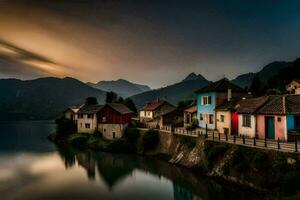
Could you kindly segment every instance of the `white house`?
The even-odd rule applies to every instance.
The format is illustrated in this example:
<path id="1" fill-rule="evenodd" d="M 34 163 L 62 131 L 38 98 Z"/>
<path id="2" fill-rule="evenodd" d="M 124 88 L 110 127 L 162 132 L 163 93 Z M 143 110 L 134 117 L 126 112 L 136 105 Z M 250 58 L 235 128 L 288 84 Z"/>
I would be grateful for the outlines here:
<path id="1" fill-rule="evenodd" d="M 85 106 L 81 107 L 77 113 L 77 122 L 78 132 L 81 133 L 93 133 L 98 129 L 97 118 L 97 114 L 103 107 L 103 105 L 83 105 Z"/>
<path id="2" fill-rule="evenodd" d="M 246 99 L 244 99 L 238 102 L 237 106 L 238 120 L 238 127 L 239 135 L 243 135 L 244 136 L 253 138 L 255 137 L 257 133 L 256 116 L 256 111 L 259 109 L 267 102 L 268 98 L 267 96 L 262 96 L 262 97 Z"/>
<path id="3" fill-rule="evenodd" d="M 286 86 L 286 90 L 291 94 L 300 94 L 300 80 L 293 80 L 291 83 Z"/>

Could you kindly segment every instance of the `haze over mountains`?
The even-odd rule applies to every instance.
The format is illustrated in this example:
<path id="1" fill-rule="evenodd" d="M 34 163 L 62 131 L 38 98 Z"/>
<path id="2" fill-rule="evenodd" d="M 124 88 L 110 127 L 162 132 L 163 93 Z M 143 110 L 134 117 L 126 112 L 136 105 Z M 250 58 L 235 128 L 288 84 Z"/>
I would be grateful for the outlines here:
<path id="1" fill-rule="evenodd" d="M 116 93 L 120 96 L 124 98 L 125 98 L 144 92 L 151 90 L 151 89 L 149 86 L 133 83 L 123 79 L 119 79 L 115 81 L 100 81 L 97 83 L 92 83 L 88 82 L 87 84 L 90 86 L 95 88 L 98 89 L 109 92 L 112 91 Z"/>
<path id="2" fill-rule="evenodd" d="M 0 79 L 0 111 L 1 113 L 0 120 L 33 119 L 52 119 L 60 115 L 62 111 L 71 105 L 78 105 L 84 102 L 85 98 L 90 96 L 94 96 L 98 98 L 99 103 L 104 103 L 106 94 L 106 91 L 112 91 L 125 98 L 130 97 L 135 103 L 138 108 L 147 102 L 157 99 L 164 99 L 175 105 L 181 100 L 188 99 L 192 99 L 196 96 L 194 92 L 210 83 L 211 82 L 199 74 L 191 73 L 180 82 L 161 88 L 152 90 L 149 86 L 133 83 L 123 79 L 112 81 L 100 81 L 96 84 L 92 83 L 84 83 L 73 78 L 54 78 L 50 77 L 24 81 L 16 79 Z M 28 66 L 28 70 L 33 67 L 38 68 L 41 76 L 46 75 L 48 69 L 57 64 L 47 59 L 23 50 L 14 47 L 9 44 L 0 41 L 0 68 L 3 76 L 3 72 L 11 73 L 11 71 L 17 71 L 24 68 L 19 66 Z M 291 62 L 272 62 L 264 67 L 260 72 L 243 74 L 232 80 L 236 84 L 242 87 L 249 87 L 254 77 L 258 76 L 264 83 L 275 77 L 280 78 L 278 74 L 284 72 L 286 80 L 281 83 L 282 86 L 291 79 L 287 69 L 290 68 L 296 75 L 298 64 L 291 67 Z"/>

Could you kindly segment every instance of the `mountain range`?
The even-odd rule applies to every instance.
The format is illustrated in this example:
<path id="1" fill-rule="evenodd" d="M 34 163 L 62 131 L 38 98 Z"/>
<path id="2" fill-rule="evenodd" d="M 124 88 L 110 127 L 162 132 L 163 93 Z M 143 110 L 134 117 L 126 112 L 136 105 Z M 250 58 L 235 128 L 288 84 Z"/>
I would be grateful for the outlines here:
<path id="1" fill-rule="evenodd" d="M 181 100 L 188 99 L 193 99 L 195 96 L 195 91 L 200 88 L 205 86 L 210 83 L 209 81 L 205 79 L 202 75 L 196 75 L 195 73 L 191 73 L 184 79 L 181 82 L 158 89 L 153 90 L 141 93 L 130 97 L 134 102 L 138 108 L 140 107 L 147 102 L 151 101 L 155 99 L 163 99 L 175 105 Z"/>
<path id="2" fill-rule="evenodd" d="M 108 92 L 112 91 L 116 93 L 120 96 L 124 98 L 125 98 L 144 92 L 151 90 L 151 89 L 149 86 L 133 83 L 123 79 L 117 79 L 119 80 L 111 81 L 99 81 L 98 83 L 94 83 L 88 82 L 87 84 L 92 87 L 98 89 Z"/>
<path id="3" fill-rule="evenodd" d="M 16 79 L 0 79 L 0 120 L 33 119 L 52 119 L 58 116 L 65 109 L 71 105 L 78 105 L 84 102 L 85 98 L 91 96 L 97 97 L 99 103 L 105 103 L 106 91 L 112 91 L 123 97 L 130 97 L 135 103 L 138 109 L 147 102 L 157 99 L 164 99 L 175 105 L 181 100 L 190 99 L 194 99 L 195 95 L 195 91 L 207 85 L 211 82 L 199 74 L 191 73 L 181 81 L 162 88 L 151 90 L 149 86 L 132 83 L 126 80 L 122 79 L 114 81 L 101 81 L 95 84 L 91 83 L 84 83 L 71 77 L 61 78 L 56 78 L 50 77 L 24 81 Z M 267 82 L 272 79 L 275 84 L 281 76 L 277 74 L 284 74 L 284 80 L 280 82 L 282 89 L 291 78 L 300 78 L 298 73 L 299 63 L 299 59 L 295 62 L 274 62 L 266 65 L 260 72 L 243 74 L 232 80 L 232 82 L 242 87 L 249 87 L 254 77 L 258 76 L 262 82 Z M 288 73 L 293 70 L 293 74 Z M 10 58 L 5 61 L 9 62 Z"/>
<path id="4" fill-rule="evenodd" d="M 84 83 L 75 79 L 67 77 L 62 79 L 49 77 L 51 78 L 42 78 L 33 80 L 23 81 L 16 79 L 0 79 L 0 120 L 34 119 L 54 119 L 70 105 L 78 105 L 83 103 L 86 97 L 92 96 L 96 97 L 100 103 L 104 103 L 106 94 L 106 92 L 90 87 Z"/>
<path id="5" fill-rule="evenodd" d="M 269 64 L 262 68 L 263 69 L 258 72 L 254 73 L 248 73 L 240 75 L 231 81 L 234 83 L 238 85 L 243 88 L 249 88 L 251 84 L 254 77 L 256 76 L 264 83 L 265 83 L 272 77 L 278 74 L 281 69 L 288 67 L 291 63 L 291 62 L 276 61 Z"/>

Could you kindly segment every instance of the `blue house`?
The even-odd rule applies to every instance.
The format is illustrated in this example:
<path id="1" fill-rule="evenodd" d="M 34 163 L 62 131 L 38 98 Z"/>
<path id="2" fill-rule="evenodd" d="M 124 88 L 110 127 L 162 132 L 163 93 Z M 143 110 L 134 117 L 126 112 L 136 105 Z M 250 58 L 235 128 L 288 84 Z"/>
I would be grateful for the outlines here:
<path id="1" fill-rule="evenodd" d="M 226 101 L 231 101 L 233 98 L 236 99 L 238 98 L 241 99 L 247 95 L 245 91 L 243 89 L 236 85 L 230 82 L 228 79 L 224 78 L 216 82 L 214 82 L 196 91 L 197 95 L 197 117 L 199 124 L 200 127 L 205 128 L 207 124 L 208 129 L 216 129 L 216 119 L 215 108 L 220 105 Z"/>
<path id="2" fill-rule="evenodd" d="M 296 132 L 296 134 L 299 134 L 300 132 L 300 95 L 287 95 L 285 98 L 285 104 L 287 123 L 288 140 L 293 140 Z"/>

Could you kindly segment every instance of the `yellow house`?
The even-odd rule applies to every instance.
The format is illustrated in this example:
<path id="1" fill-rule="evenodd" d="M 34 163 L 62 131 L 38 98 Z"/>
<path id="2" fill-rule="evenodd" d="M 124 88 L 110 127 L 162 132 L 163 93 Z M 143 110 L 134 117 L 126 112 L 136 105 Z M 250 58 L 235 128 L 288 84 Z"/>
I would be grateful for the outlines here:
<path id="1" fill-rule="evenodd" d="M 81 133 L 93 133 L 98 129 L 97 118 L 97 114 L 103 107 L 103 105 L 84 105 L 84 106 L 80 108 L 80 109 L 77 113 L 77 122 L 78 132 Z"/>

